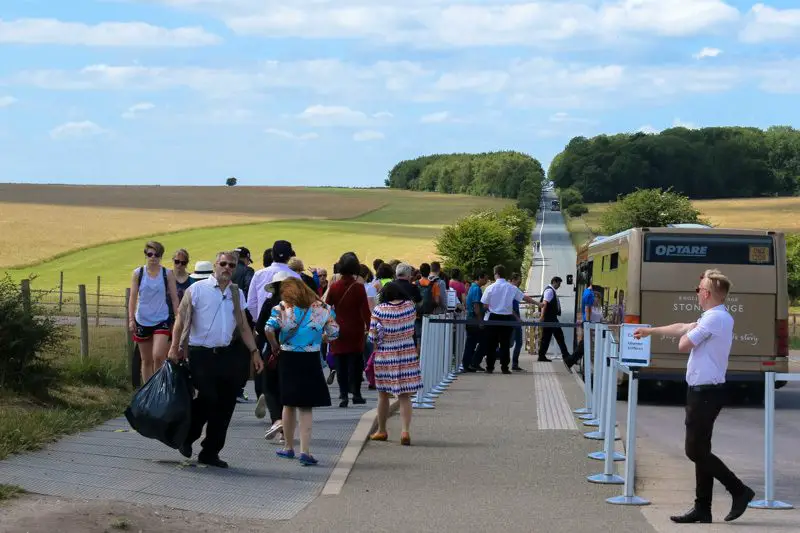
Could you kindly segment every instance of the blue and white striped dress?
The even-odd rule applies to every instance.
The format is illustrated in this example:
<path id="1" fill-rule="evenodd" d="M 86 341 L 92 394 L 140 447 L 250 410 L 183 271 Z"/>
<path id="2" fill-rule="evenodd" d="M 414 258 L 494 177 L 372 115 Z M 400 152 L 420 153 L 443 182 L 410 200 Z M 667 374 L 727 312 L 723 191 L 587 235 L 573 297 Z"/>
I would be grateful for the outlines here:
<path id="1" fill-rule="evenodd" d="M 416 308 L 414 303 L 409 300 L 398 304 L 386 303 L 380 304 L 373 309 L 370 330 L 370 338 L 376 347 L 374 358 L 375 382 L 377 390 L 395 395 L 413 393 L 422 388 L 422 378 L 414 341 L 414 325 L 416 317 Z"/>

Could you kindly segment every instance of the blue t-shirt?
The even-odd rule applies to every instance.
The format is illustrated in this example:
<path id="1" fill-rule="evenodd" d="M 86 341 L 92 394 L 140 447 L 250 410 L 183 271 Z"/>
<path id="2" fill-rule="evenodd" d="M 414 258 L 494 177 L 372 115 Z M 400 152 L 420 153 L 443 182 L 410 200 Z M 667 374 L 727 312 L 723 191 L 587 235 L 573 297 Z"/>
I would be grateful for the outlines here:
<path id="1" fill-rule="evenodd" d="M 592 289 L 587 287 L 584 291 L 582 296 L 582 300 L 581 307 L 583 320 L 585 321 L 587 320 L 586 313 L 586 306 L 591 307 L 594 303 L 594 293 Z"/>
<path id="2" fill-rule="evenodd" d="M 474 308 L 474 304 L 476 303 L 480 304 L 482 296 L 482 291 L 480 287 L 476 283 L 472 283 L 469 290 L 467 294 L 466 304 L 467 310 L 467 319 L 475 318 Z"/>

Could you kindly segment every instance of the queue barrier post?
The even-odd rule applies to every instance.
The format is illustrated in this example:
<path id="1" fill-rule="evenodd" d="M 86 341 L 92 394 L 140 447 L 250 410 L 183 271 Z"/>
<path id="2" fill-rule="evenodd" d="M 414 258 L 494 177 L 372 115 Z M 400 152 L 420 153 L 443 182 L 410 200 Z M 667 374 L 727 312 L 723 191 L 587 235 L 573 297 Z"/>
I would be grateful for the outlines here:
<path id="1" fill-rule="evenodd" d="M 594 372 L 588 372 L 588 380 L 591 384 L 592 396 L 590 413 L 577 417 L 581 420 L 593 420 L 597 418 L 599 413 L 600 401 L 599 369 L 602 356 L 602 350 L 603 340 L 607 326 L 601 323 L 596 323 L 594 326 L 594 337 L 590 367 Z"/>
<path id="2" fill-rule="evenodd" d="M 619 496 L 608 498 L 605 502 L 616 505 L 640 506 L 649 505 L 650 501 L 635 495 L 635 471 L 636 421 L 636 412 L 638 401 L 638 371 L 621 365 L 617 362 L 617 368 L 628 374 L 628 400 L 626 446 L 625 471 L 623 494 Z"/>
<path id="3" fill-rule="evenodd" d="M 420 363 L 423 386 L 416 394 L 412 400 L 412 407 L 418 409 L 435 409 L 433 399 L 429 394 L 431 390 L 431 383 L 433 379 L 431 364 L 433 360 L 431 326 L 428 316 L 424 316 L 422 322 L 422 328 L 420 344 Z"/>
<path id="4" fill-rule="evenodd" d="M 594 324 L 589 322 L 584 322 L 583 325 L 583 357 L 584 403 L 584 407 L 573 410 L 574 414 L 583 415 L 589 415 L 592 411 L 592 385 L 590 377 L 592 372 L 591 357 L 591 334 L 594 328 Z"/>
<path id="5" fill-rule="evenodd" d="M 764 499 L 750 502 L 749 507 L 757 509 L 778 510 L 787 510 L 795 508 L 792 504 L 774 499 L 774 436 L 775 386 L 776 379 L 791 381 L 800 381 L 800 374 L 777 374 L 773 372 L 765 372 L 765 428 L 764 432 L 765 490 Z"/>
<path id="6" fill-rule="evenodd" d="M 606 367 L 604 375 L 606 380 L 604 389 L 604 393 L 606 398 L 605 405 L 606 412 L 604 418 L 605 424 L 603 428 L 604 436 L 604 449 L 601 453 L 604 461 L 604 469 L 602 473 L 588 476 L 587 480 L 592 483 L 601 484 L 624 484 L 624 479 L 615 473 L 614 458 L 614 427 L 613 422 L 615 417 L 616 407 L 616 403 L 615 398 L 610 395 L 616 396 L 616 390 L 617 382 L 613 364 L 616 359 L 613 346 L 611 346 L 605 357 L 605 363 Z M 598 458 L 591 455 L 590 453 L 590 458 Z"/>
<path id="7" fill-rule="evenodd" d="M 608 372 L 607 363 L 607 359 L 610 354 L 611 346 L 611 336 L 610 331 L 606 325 L 603 329 L 602 347 L 601 355 L 595 367 L 595 373 L 597 385 L 595 389 L 598 393 L 598 406 L 596 418 L 583 422 L 584 426 L 591 427 L 597 427 L 598 429 L 584 434 L 585 438 L 593 440 L 604 440 L 605 436 L 605 424 L 607 403 L 607 376 Z"/>
<path id="8" fill-rule="evenodd" d="M 588 454 L 588 458 L 600 461 L 605 461 L 604 475 L 608 477 L 614 474 L 613 461 L 621 461 L 625 460 L 625 455 L 614 450 L 616 440 L 620 440 L 616 435 L 617 382 L 618 369 L 614 363 L 619 360 L 619 345 L 612 339 L 610 345 L 610 354 L 605 358 L 607 379 L 604 388 L 606 412 L 603 422 L 603 449 Z M 616 476 L 621 484 L 623 479 Z"/>

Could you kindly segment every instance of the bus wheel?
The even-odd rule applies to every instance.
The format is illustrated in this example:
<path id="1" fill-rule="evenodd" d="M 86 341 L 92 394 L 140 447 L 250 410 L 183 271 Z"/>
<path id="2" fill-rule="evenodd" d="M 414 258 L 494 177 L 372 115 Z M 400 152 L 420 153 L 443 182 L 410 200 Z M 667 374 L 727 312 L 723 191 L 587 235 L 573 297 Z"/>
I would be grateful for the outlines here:
<path id="1" fill-rule="evenodd" d="M 141 385 L 141 357 L 138 344 L 134 344 L 134 348 L 131 354 L 130 359 L 131 382 L 134 389 L 138 389 Z"/>

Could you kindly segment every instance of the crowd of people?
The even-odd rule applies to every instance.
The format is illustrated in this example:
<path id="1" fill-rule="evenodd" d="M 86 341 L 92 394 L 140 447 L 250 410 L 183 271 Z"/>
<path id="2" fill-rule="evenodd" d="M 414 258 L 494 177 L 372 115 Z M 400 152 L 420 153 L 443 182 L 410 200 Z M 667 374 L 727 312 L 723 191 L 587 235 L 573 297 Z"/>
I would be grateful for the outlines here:
<path id="1" fill-rule="evenodd" d="M 206 432 L 197 461 L 222 468 L 228 466 L 219 456 L 237 400 L 246 401 L 244 385 L 252 376 L 256 394 L 255 417 L 270 419 L 264 437 L 281 445 L 276 456 L 308 466 L 318 463 L 310 450 L 313 408 L 332 406 L 328 385 L 338 382 L 340 408 L 367 403 L 362 393 L 365 375 L 368 388 L 378 392 L 378 427 L 371 440 L 388 441 L 386 422 L 392 396 L 399 400 L 401 426 L 400 444 L 410 445 L 411 396 L 423 387 L 419 359 L 423 316 L 465 311 L 468 323 L 462 371 L 492 373 L 499 358 L 502 373 L 525 372 L 518 364 L 522 343 L 519 303 L 523 302 L 552 309 L 554 299 L 536 301 L 520 291 L 521 276 L 513 272 L 508 280 L 504 265 L 495 266 L 491 284 L 487 272 L 479 271 L 467 280 L 457 268 L 446 273 L 438 262 L 424 263 L 416 267 L 401 261 L 374 260 L 371 269 L 352 252 L 344 253 L 332 267 L 330 279 L 326 268 L 307 268 L 288 241 L 278 240 L 263 253 L 263 267 L 255 271 L 249 249 L 244 246 L 218 253 L 214 261 L 197 261 L 189 274 L 189 252 L 181 248 L 172 255 L 173 269 L 163 266 L 164 246 L 154 240 L 145 244 L 145 264 L 132 271 L 129 327 L 141 354 L 143 383 L 161 368 L 167 358 L 176 363 L 187 360 L 197 394 L 193 404 L 191 433 L 179 451 L 188 458 L 205 424 Z M 295 429 L 299 431 L 299 454 L 295 450 Z"/>

